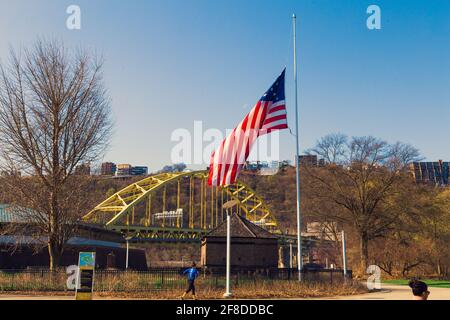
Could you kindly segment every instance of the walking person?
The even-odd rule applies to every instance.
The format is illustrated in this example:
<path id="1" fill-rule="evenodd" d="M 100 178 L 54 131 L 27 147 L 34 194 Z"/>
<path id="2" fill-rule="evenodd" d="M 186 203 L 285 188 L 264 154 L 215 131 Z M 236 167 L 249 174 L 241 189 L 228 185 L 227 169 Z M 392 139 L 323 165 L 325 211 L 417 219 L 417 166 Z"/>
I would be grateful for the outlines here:
<path id="1" fill-rule="evenodd" d="M 409 283 L 409 285 L 412 290 L 413 295 L 415 300 L 427 300 L 430 293 L 427 284 L 423 282 L 416 279 L 412 279 Z"/>
<path id="2" fill-rule="evenodd" d="M 195 281 L 199 274 L 198 270 L 196 269 L 196 265 L 194 261 L 191 266 L 191 268 L 189 268 L 183 271 L 183 275 L 187 275 L 188 284 L 188 288 L 187 289 L 181 297 L 182 300 L 189 292 L 192 292 L 192 295 L 193 299 L 196 299 L 195 285 Z"/>

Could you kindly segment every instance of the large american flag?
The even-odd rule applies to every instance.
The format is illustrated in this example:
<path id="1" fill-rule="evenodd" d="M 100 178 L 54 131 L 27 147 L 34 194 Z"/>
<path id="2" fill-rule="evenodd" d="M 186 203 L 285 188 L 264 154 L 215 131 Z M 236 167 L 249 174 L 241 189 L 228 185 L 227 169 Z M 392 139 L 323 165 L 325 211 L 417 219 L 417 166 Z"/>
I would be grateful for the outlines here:
<path id="1" fill-rule="evenodd" d="M 243 165 L 247 159 L 254 143 L 259 136 L 269 133 L 275 130 L 279 130 L 288 128 L 285 101 L 285 69 L 270 88 L 256 104 L 246 116 L 221 143 L 217 150 L 214 151 L 211 156 L 209 173 L 208 184 L 212 186 L 220 186 L 232 184 L 234 183 Z"/>

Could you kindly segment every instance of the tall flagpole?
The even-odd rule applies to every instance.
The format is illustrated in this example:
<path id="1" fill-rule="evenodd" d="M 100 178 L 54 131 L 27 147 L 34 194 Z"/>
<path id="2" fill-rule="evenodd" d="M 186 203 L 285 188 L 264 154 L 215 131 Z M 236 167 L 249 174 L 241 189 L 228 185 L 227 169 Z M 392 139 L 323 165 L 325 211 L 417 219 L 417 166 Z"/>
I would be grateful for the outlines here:
<path id="1" fill-rule="evenodd" d="M 298 107 L 298 99 L 297 68 L 296 36 L 296 16 L 297 15 L 293 14 L 293 36 L 294 58 L 294 72 L 295 94 L 295 105 L 296 137 L 296 171 L 297 205 L 297 257 L 298 275 L 299 281 L 302 281 L 302 271 L 303 267 L 302 252 L 301 221 L 300 190 L 300 162 L 299 155 L 300 151 L 299 138 L 299 130 Z"/>

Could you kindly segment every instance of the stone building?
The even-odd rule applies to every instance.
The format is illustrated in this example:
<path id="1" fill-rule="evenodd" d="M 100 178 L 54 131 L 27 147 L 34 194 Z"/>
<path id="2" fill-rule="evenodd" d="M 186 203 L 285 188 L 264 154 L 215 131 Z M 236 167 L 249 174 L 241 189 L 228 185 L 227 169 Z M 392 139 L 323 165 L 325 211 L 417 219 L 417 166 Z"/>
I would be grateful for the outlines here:
<path id="1" fill-rule="evenodd" d="M 278 264 L 278 238 L 266 230 L 254 224 L 237 214 L 231 215 L 231 266 L 235 268 L 237 267 L 250 268 L 277 268 Z M 201 265 L 210 268 L 223 268 L 226 264 L 226 243 L 227 225 L 226 220 L 219 225 L 205 236 L 202 241 L 201 250 Z"/>

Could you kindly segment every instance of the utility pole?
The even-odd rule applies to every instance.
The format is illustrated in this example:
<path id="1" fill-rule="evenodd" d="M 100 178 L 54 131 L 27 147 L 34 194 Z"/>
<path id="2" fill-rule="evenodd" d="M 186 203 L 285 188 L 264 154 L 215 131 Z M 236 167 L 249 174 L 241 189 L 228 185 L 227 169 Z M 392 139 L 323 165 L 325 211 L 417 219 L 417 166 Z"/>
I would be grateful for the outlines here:
<path id="1" fill-rule="evenodd" d="M 129 236 L 125 238 L 126 242 L 126 249 L 125 266 L 125 270 L 128 270 L 129 264 L 129 241 L 134 238 L 131 236 Z"/>
<path id="2" fill-rule="evenodd" d="M 231 200 L 227 202 L 221 206 L 226 210 L 227 220 L 227 228 L 226 251 L 226 291 L 223 296 L 226 298 L 231 297 L 232 293 L 231 292 L 230 284 L 231 270 L 231 214 L 229 213 L 229 209 L 236 205 L 238 202 L 235 200 Z"/>
<path id="3" fill-rule="evenodd" d="M 342 252 L 343 266 L 343 270 L 344 278 L 348 277 L 347 276 L 347 263 L 346 248 L 346 244 L 345 233 L 343 229 L 341 233 L 342 248 Z"/>

